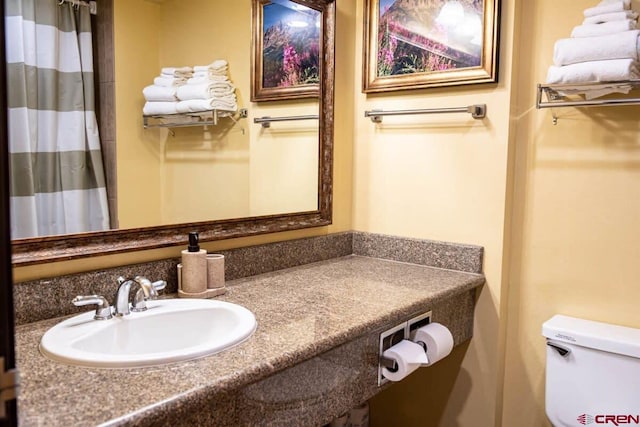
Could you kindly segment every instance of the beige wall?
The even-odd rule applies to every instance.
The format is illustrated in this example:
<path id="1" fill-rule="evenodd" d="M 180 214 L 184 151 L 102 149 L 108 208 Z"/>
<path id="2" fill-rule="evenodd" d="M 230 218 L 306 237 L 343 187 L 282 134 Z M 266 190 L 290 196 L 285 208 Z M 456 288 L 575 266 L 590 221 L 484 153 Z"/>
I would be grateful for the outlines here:
<path id="1" fill-rule="evenodd" d="M 117 131 L 116 129 L 118 174 L 118 215 L 120 226 L 125 228 L 144 226 L 145 220 L 157 224 L 162 223 L 162 215 L 160 191 L 158 184 L 161 168 L 160 162 L 161 150 L 156 138 L 149 138 L 143 129 L 141 109 L 144 102 L 141 91 L 149 82 L 149 76 L 153 76 L 157 73 L 159 61 L 159 39 L 161 10 L 157 5 L 141 0 L 128 1 L 116 0 L 114 4 L 114 49 L 116 53 L 115 76 L 118 83 L 115 89 Z M 136 191 L 127 191 L 133 187 L 130 183 L 136 183 Z M 140 16 L 146 17 L 142 26 Z"/>
<path id="2" fill-rule="evenodd" d="M 502 335 L 504 331 L 503 313 L 505 300 L 503 262 L 507 200 L 508 149 L 510 116 L 513 29 L 515 12 L 511 2 L 503 2 L 499 84 L 418 91 L 406 91 L 388 95 L 366 96 L 356 91 L 354 187 L 354 226 L 356 230 L 481 245 L 485 248 L 484 269 L 487 281 L 477 303 L 473 339 L 462 355 L 459 349 L 453 359 L 420 372 L 410 381 L 396 384 L 373 400 L 373 426 L 395 425 L 410 426 L 489 426 L 499 424 L 501 408 Z M 388 109 L 457 107 L 476 103 L 487 103 L 487 118 L 479 121 L 462 114 L 388 117 L 378 126 L 363 117 L 362 111 L 375 108 Z M 357 24 L 359 34 L 362 27 L 362 0 L 359 0 Z M 360 81 L 360 60 L 358 56 L 356 80 Z M 358 51 L 362 42 L 358 39 Z"/>
<path id="3" fill-rule="evenodd" d="M 299 212 L 316 210 L 318 206 L 318 189 L 319 133 L 317 120 L 303 121 L 275 122 L 268 128 L 263 128 L 259 125 L 253 125 L 251 143 L 250 196 L 250 211 L 251 216 L 275 214 L 285 212 Z M 275 117 L 298 115 L 319 115 L 319 105 L 318 101 L 301 100 L 297 102 L 281 102 L 253 103 L 249 120 L 253 122 L 253 118 L 266 116 Z"/>
<path id="4" fill-rule="evenodd" d="M 582 109 L 556 109 L 559 120 L 555 127 L 552 123 L 552 113 L 548 110 L 535 110 L 535 84 L 544 80 L 551 59 L 555 40 L 569 36 L 572 27 L 581 23 L 583 10 L 598 3 L 584 0 L 542 0 L 524 3 L 520 33 L 529 35 L 522 38 L 519 47 L 522 64 L 518 78 L 517 129 L 517 154 L 513 227 L 513 256 L 508 310 L 504 413 L 504 425 L 533 426 L 548 425 L 544 414 L 545 346 L 541 331 L 542 323 L 556 313 L 640 328 L 636 301 L 640 298 L 639 276 L 640 232 L 640 124 L 637 107 L 617 107 Z M 640 9 L 640 2 L 633 1 L 634 9 Z"/>

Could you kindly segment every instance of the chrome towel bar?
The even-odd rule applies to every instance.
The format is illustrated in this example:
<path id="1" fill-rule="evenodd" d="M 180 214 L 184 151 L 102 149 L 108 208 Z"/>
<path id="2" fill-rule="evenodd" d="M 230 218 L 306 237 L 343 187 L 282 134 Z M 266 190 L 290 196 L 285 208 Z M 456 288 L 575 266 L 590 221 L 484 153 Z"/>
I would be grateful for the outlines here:
<path id="1" fill-rule="evenodd" d="M 486 104 L 475 104 L 464 107 L 443 108 L 427 109 L 396 110 L 392 111 L 375 110 L 365 111 L 365 117 L 371 118 L 371 121 L 375 123 L 382 123 L 382 116 L 412 115 L 421 114 L 431 114 L 454 113 L 470 113 L 474 119 L 483 119 L 486 115 Z"/>
<path id="2" fill-rule="evenodd" d="M 312 120 L 318 120 L 320 115 L 301 115 L 299 116 L 293 116 L 275 117 L 263 116 L 265 117 L 254 118 L 254 123 L 261 124 L 263 128 L 269 128 L 272 121 L 273 122 L 289 121 Z"/>

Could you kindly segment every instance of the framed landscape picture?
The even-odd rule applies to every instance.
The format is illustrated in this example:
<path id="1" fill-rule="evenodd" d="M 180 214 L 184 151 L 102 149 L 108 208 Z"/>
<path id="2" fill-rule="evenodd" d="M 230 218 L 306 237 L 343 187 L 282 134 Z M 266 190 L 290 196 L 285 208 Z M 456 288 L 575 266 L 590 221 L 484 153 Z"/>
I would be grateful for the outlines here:
<path id="1" fill-rule="evenodd" d="M 497 82 L 499 11 L 500 0 L 365 0 L 364 37 L 363 92 L 370 93 L 433 87 Z"/>
<path id="2" fill-rule="evenodd" d="M 252 7 L 253 30 L 252 35 L 252 74 L 251 101 L 259 101 L 319 97 L 320 65 L 322 39 L 321 12 L 306 5 L 304 0 L 253 0 Z"/>

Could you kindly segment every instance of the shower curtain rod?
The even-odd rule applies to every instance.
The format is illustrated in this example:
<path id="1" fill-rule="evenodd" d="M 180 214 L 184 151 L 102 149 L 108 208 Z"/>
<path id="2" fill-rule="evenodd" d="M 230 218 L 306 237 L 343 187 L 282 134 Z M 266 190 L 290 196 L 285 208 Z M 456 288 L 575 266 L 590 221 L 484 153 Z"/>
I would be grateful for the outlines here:
<path id="1" fill-rule="evenodd" d="M 70 3 L 74 6 L 78 7 L 81 6 L 85 7 L 89 7 L 91 15 L 97 15 L 97 2 L 95 1 L 83 0 L 59 0 L 58 4 L 61 5 L 65 3 Z"/>

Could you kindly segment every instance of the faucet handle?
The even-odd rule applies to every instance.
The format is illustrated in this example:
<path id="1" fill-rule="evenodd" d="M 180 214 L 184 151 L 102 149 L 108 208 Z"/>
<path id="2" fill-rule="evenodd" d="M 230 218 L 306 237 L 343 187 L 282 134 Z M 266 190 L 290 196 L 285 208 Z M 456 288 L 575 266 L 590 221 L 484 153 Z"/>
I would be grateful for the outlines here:
<path id="1" fill-rule="evenodd" d="M 167 284 L 165 280 L 161 280 L 151 283 L 146 278 L 138 276 L 136 279 L 141 280 L 143 279 L 150 283 L 151 292 L 149 297 L 146 297 L 142 287 L 136 292 L 132 305 L 131 311 L 137 312 L 141 312 L 147 310 L 146 301 L 149 299 L 156 299 L 158 295 L 158 291 L 165 289 Z"/>
<path id="2" fill-rule="evenodd" d="M 140 290 L 142 290 L 144 294 L 145 299 L 154 299 L 157 297 L 158 293 L 153 285 L 150 280 L 143 276 L 135 276 L 134 281 L 140 285 Z"/>
<path id="3" fill-rule="evenodd" d="M 158 281 L 152 283 L 152 287 L 157 291 L 163 290 L 165 289 L 167 284 L 166 281 L 162 280 L 158 280 Z"/>
<path id="4" fill-rule="evenodd" d="M 97 305 L 96 310 L 94 317 L 95 320 L 107 320 L 112 318 L 111 308 L 107 300 L 103 296 L 97 295 L 91 295 L 87 296 L 76 296 L 71 302 L 76 306 Z"/>

